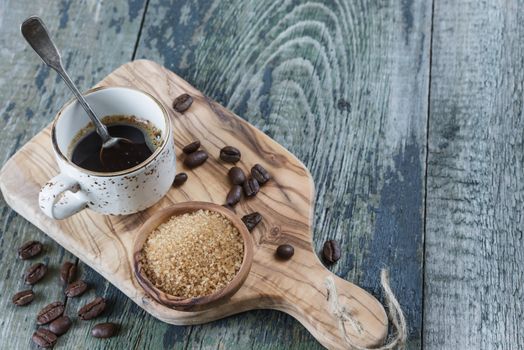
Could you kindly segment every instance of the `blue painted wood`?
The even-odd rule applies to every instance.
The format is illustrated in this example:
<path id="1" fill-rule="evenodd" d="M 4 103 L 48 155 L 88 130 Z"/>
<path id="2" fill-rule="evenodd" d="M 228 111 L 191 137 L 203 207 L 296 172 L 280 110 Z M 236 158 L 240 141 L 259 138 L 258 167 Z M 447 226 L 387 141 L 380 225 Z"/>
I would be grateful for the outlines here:
<path id="1" fill-rule="evenodd" d="M 428 349 L 524 349 L 524 291 L 523 287 L 524 277 L 524 118 L 523 113 L 524 53 L 524 3 L 517 1 L 493 2 L 459 1 L 435 1 L 435 23 L 434 30 L 429 135 L 426 258 L 424 342 Z"/>
<path id="2" fill-rule="evenodd" d="M 380 296 L 379 272 L 382 267 L 390 267 L 393 287 L 409 319 L 409 348 L 420 348 L 422 320 L 422 304 L 424 189 L 431 4 L 406 1 L 398 4 L 378 2 L 348 3 L 333 1 L 316 2 L 308 1 L 200 1 L 171 4 L 164 1 L 150 0 L 137 56 L 156 60 L 173 70 L 202 91 L 257 126 L 297 155 L 311 170 L 317 187 L 314 237 L 318 251 L 326 239 L 338 239 L 342 245 L 343 257 L 332 269 L 341 276 L 357 283 Z M 188 331 L 189 343 L 192 347 L 209 348 L 235 345 L 239 348 L 320 348 L 307 331 L 287 315 L 270 311 L 257 311 L 210 324 L 194 327 Z M 165 345 L 175 346 L 176 338 Z"/>
<path id="3" fill-rule="evenodd" d="M 64 103 L 73 96 L 57 75 L 42 64 L 40 60 L 23 39 L 19 31 L 20 23 L 31 14 L 42 17 L 60 49 L 67 69 L 82 89 L 87 89 L 119 66 L 132 58 L 146 2 L 141 0 L 112 2 L 106 1 L 21 1 L 0 2 L 0 150 L 0 164 L 4 164 L 6 160 L 26 142 L 52 120 L 55 114 Z M 67 301 L 58 282 L 58 269 L 63 261 L 77 261 L 78 260 L 10 209 L 2 198 L 0 202 L 0 298 L 0 349 L 25 349 L 34 348 L 30 338 L 36 327 L 35 316 L 42 307 L 56 300 L 66 301 L 66 313 L 72 316 L 76 315 L 77 303 Z M 28 307 L 18 308 L 11 304 L 11 298 L 14 293 L 26 287 L 21 276 L 33 261 L 19 261 L 15 252 L 21 244 L 30 239 L 37 239 L 45 243 L 45 254 L 33 260 L 46 262 L 49 266 L 48 276 L 33 288 L 36 295 L 35 299 Z M 136 330 L 140 324 L 126 323 L 121 337 L 103 343 L 89 336 L 93 323 L 76 321 L 68 333 L 60 338 L 56 349 L 100 348 L 102 344 L 119 349 L 121 338 L 131 343 L 138 343 L 140 336 Z M 96 292 L 114 299 L 114 308 L 107 315 L 108 319 L 116 315 L 127 315 L 119 309 L 121 297 L 98 276 L 88 275 L 88 279 L 96 288 Z M 86 302 L 87 295 L 81 302 Z"/>

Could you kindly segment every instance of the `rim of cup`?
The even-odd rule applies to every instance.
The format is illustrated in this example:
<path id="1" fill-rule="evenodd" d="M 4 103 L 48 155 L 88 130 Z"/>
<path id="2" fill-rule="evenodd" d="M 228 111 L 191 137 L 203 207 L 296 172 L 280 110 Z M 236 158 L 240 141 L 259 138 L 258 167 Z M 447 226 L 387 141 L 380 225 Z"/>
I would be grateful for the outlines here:
<path id="1" fill-rule="evenodd" d="M 71 166 L 86 174 L 103 177 L 119 176 L 129 174 L 146 166 L 154 160 L 168 144 L 166 137 L 170 137 L 172 128 L 168 113 L 164 106 L 159 100 L 149 93 L 137 88 L 125 86 L 98 86 L 90 89 L 82 93 L 85 97 L 97 92 L 105 90 L 118 89 L 125 89 L 140 93 L 151 99 L 160 109 L 163 115 L 165 124 L 165 135 L 160 146 L 156 148 L 152 155 L 141 163 L 131 168 L 115 172 L 98 172 L 89 170 L 81 167 L 72 162 L 69 158 L 65 156 L 58 145 L 56 133 L 56 124 L 66 109 L 70 107 L 73 103 L 78 103 L 76 99 L 72 98 L 64 104 L 58 112 L 53 120 L 51 132 L 52 145 L 55 152 L 60 158 Z"/>

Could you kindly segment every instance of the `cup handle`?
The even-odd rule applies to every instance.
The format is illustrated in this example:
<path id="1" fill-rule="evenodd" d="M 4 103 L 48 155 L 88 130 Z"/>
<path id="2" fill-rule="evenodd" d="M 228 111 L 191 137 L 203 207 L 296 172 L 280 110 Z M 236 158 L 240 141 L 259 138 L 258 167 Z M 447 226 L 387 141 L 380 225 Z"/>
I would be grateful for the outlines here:
<path id="1" fill-rule="evenodd" d="M 39 196 L 39 205 L 42 210 L 48 217 L 59 220 L 64 219 L 86 208 L 89 200 L 86 194 L 80 187 L 79 183 L 75 180 L 64 174 L 59 174 L 47 182 L 41 189 Z"/>

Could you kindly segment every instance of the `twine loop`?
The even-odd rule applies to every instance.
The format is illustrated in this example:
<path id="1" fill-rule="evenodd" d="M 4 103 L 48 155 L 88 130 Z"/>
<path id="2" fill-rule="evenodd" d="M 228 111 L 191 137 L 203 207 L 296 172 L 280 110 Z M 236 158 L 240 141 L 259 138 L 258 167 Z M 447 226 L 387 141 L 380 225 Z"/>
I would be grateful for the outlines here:
<path id="1" fill-rule="evenodd" d="M 391 289 L 389 283 L 389 272 L 385 269 L 381 269 L 381 283 L 388 312 L 388 317 L 393 327 L 393 334 L 383 346 L 375 348 L 370 348 L 362 347 L 354 343 L 348 333 L 346 325 L 347 322 L 358 335 L 362 334 L 364 330 L 361 324 L 352 314 L 351 310 L 339 303 L 339 298 L 334 279 L 332 275 L 327 276 L 324 282 L 327 289 L 327 299 L 331 313 L 337 318 L 340 332 L 350 349 L 361 350 L 379 350 L 402 349 L 404 348 L 407 336 L 407 328 L 404 314 L 399 303 Z"/>

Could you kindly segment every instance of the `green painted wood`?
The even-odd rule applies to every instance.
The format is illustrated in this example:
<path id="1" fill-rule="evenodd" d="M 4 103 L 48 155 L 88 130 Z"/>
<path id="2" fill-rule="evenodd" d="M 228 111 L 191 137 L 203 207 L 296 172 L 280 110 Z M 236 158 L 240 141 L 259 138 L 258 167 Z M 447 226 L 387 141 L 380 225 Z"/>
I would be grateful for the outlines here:
<path id="1" fill-rule="evenodd" d="M 63 54 L 64 63 L 81 88 L 87 89 L 117 67 L 131 59 L 142 19 L 145 1 L 137 0 L 126 2 L 76 1 L 17 1 L 0 1 L 0 150 L 1 165 L 18 149 L 43 127 L 49 123 L 62 104 L 72 97 L 70 93 L 54 72 L 49 71 L 27 45 L 19 33 L 19 27 L 24 18 L 34 14 L 41 16 L 47 24 Z M 0 259 L 2 267 L 0 271 L 0 349 L 32 349 L 31 335 L 36 327 L 35 315 L 45 305 L 56 300 L 65 300 L 58 282 L 58 269 L 63 260 L 77 260 L 38 230 L 7 207 L 5 201 L 0 199 Z M 11 297 L 17 291 L 24 288 L 21 276 L 30 263 L 17 260 L 16 249 L 27 239 L 37 239 L 45 243 L 47 253 L 34 261 L 47 261 L 51 268 L 48 278 L 34 287 L 37 297 L 31 305 L 23 308 L 15 308 L 11 303 Z M 71 331 L 60 339 L 57 348 L 72 349 L 86 348 L 96 343 L 88 335 L 92 322 L 81 324 L 77 321 Z M 135 344 L 139 341 L 136 330 L 137 324 L 127 323 L 122 336 Z M 100 294 L 108 294 L 106 283 L 100 283 L 100 277 L 89 276 Z M 129 309 L 115 314 L 114 310 L 109 312 L 109 316 L 121 321 L 129 316 Z M 77 306 L 75 302 L 67 302 L 67 314 L 75 315 Z M 104 344 L 114 346 L 120 341 L 116 338 Z"/>
<path id="2" fill-rule="evenodd" d="M 517 1 L 493 2 L 465 1 L 460 2 L 444 0 L 435 2 L 429 135 L 428 188 L 427 211 L 424 345 L 429 349 L 524 349 L 524 291 L 522 287 L 524 279 L 524 215 L 524 119 L 523 115 L 524 49 L 524 3 Z"/>
<path id="3" fill-rule="evenodd" d="M 379 295 L 379 269 L 388 265 L 392 273 L 392 284 L 408 317 L 411 349 L 420 347 L 422 316 L 422 282 L 424 187 L 431 6 L 428 2 L 334 1 L 188 1 L 172 3 L 167 1 L 150 0 L 136 56 L 155 60 L 172 69 L 202 91 L 257 126 L 297 155 L 311 170 L 317 186 L 317 201 L 314 237 L 318 250 L 326 238 L 336 238 L 342 243 L 343 257 L 332 269 L 339 275 Z M 152 319 L 145 319 L 141 334 L 148 338 L 162 326 L 165 330 L 162 340 L 152 343 L 148 347 L 178 348 L 187 337 L 189 348 L 317 349 L 321 347 L 300 324 L 287 315 L 271 311 L 256 311 L 204 325 L 184 328 L 161 325 Z"/>

